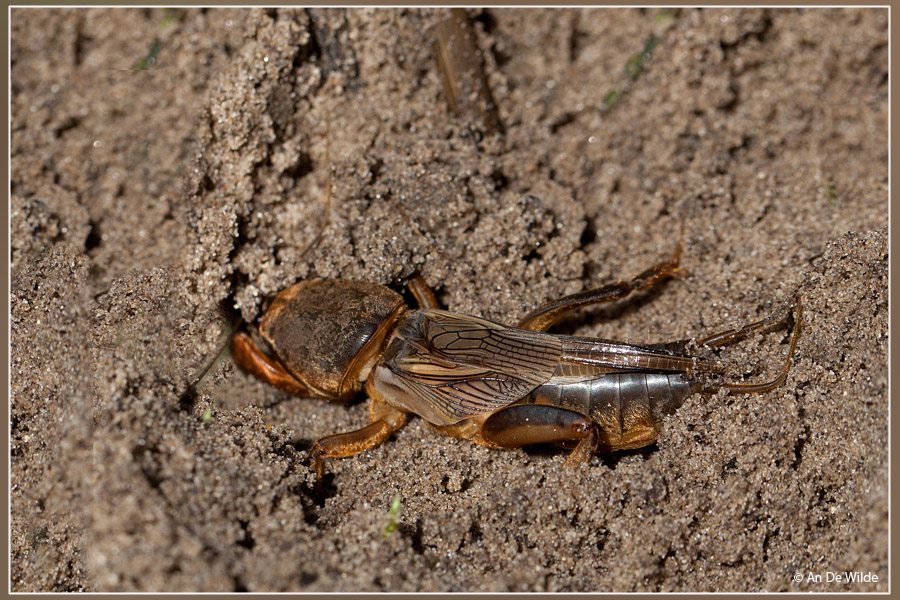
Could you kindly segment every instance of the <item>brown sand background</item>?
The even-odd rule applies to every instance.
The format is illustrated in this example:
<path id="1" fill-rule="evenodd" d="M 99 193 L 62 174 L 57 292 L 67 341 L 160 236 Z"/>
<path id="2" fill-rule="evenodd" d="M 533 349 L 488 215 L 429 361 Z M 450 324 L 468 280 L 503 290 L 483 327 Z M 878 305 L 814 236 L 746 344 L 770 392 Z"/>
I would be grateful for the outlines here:
<path id="1" fill-rule="evenodd" d="M 887 11 L 883 9 L 473 10 L 477 39 L 504 131 L 492 136 L 449 114 L 432 49 L 435 26 L 447 13 L 428 10 L 18 9 L 12 10 L 11 585 L 15 591 L 83 590 L 784 591 L 887 590 Z M 766 395 L 696 395 L 664 426 L 658 444 L 645 450 L 597 457 L 587 469 L 563 470 L 564 453 L 548 448 L 499 452 L 436 434 L 415 418 L 386 445 L 352 458 L 330 461 L 325 501 L 310 498 L 304 452 L 313 438 L 365 424 L 365 403 L 343 406 L 295 398 L 257 382 L 222 360 L 197 387 L 198 375 L 223 347 L 234 317 L 258 318 L 265 296 L 313 274 L 394 284 L 418 269 L 449 309 L 512 323 L 542 301 L 636 273 L 670 255 L 684 224 L 684 276 L 616 309 L 588 310 L 560 330 L 636 342 L 678 340 L 761 318 L 801 288 L 806 317 L 793 371 L 785 384 Z M 726 353 L 735 374 L 759 380 L 783 361 L 788 337 L 784 331 L 755 337 Z M 869 584 L 792 583 L 792 576 L 858 570 L 879 576 Z M 402 500 L 398 530 L 384 535 L 393 496 Z M 156 59 L 148 70 L 132 70 L 155 41 Z M 652 34 L 658 41 L 648 60 L 637 59 Z M 304 254 L 327 213 L 324 235 Z"/>

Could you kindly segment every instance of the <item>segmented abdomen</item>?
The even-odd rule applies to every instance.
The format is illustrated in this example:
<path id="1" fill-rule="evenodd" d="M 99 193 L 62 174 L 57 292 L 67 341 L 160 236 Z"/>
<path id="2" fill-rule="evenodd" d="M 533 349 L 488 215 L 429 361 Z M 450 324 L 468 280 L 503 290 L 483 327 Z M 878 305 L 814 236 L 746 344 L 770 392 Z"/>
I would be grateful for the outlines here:
<path id="1" fill-rule="evenodd" d="M 665 416 L 674 413 L 683 403 L 686 398 L 696 391 L 684 373 L 667 373 L 620 372 L 597 375 L 593 378 L 575 382 L 559 383 L 549 382 L 540 386 L 531 392 L 529 401 L 539 404 L 546 404 L 569 409 L 588 416 L 600 427 L 608 439 L 606 445 L 615 448 L 639 447 L 653 441 L 659 424 Z"/>

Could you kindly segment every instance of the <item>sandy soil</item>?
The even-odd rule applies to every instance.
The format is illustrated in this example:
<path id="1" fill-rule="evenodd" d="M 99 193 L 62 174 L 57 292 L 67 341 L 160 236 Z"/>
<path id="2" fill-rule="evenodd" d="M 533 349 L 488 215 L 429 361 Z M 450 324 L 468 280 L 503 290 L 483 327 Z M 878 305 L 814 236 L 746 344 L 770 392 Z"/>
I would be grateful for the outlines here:
<path id="1" fill-rule="evenodd" d="M 432 46 L 443 11 L 16 9 L 12 11 L 11 576 L 13 590 L 289 590 L 814 591 L 887 590 L 887 47 L 887 10 L 491 10 L 470 12 L 502 130 L 494 134 L 478 114 L 451 115 Z M 266 297 L 305 276 L 347 277 L 394 285 L 418 269 L 450 309 L 512 323 L 542 301 L 637 273 L 672 253 L 683 225 L 684 275 L 619 308 L 587 311 L 560 330 L 636 342 L 679 340 L 761 318 L 801 289 L 806 318 L 788 382 L 765 395 L 696 395 L 664 425 L 657 444 L 643 450 L 598 457 L 585 469 L 563 469 L 563 452 L 545 448 L 497 451 L 439 435 L 415 418 L 386 444 L 356 457 L 330 461 L 324 499 L 312 498 L 304 451 L 316 437 L 365 424 L 365 402 L 345 406 L 290 397 L 219 361 L 200 383 L 197 378 L 223 347 L 237 318 L 258 319 Z M 725 353 L 736 376 L 759 379 L 779 368 L 789 337 L 782 331 L 753 338 Z M 849 571 L 874 573 L 875 583 L 814 583 L 807 576 Z M 394 495 L 401 498 L 398 528 L 384 534 Z"/>

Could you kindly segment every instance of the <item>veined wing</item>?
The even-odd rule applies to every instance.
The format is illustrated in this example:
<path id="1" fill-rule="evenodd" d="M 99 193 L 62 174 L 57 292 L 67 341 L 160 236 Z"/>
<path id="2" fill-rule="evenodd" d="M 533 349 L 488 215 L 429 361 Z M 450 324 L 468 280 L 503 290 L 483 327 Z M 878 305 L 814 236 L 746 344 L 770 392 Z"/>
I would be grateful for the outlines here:
<path id="1" fill-rule="evenodd" d="M 718 363 L 705 359 L 655 348 L 651 348 L 599 339 L 561 336 L 562 352 L 562 362 L 617 370 L 687 372 L 698 370 L 711 370 L 718 368 Z"/>
<path id="2" fill-rule="evenodd" d="M 384 366 L 391 371 L 391 376 L 381 375 L 384 385 L 390 386 L 392 399 L 435 424 L 447 425 L 476 414 L 495 410 L 518 400 L 552 377 L 563 352 L 558 336 L 511 328 L 478 318 L 439 310 L 428 309 L 412 312 L 401 325 L 385 352 Z"/>

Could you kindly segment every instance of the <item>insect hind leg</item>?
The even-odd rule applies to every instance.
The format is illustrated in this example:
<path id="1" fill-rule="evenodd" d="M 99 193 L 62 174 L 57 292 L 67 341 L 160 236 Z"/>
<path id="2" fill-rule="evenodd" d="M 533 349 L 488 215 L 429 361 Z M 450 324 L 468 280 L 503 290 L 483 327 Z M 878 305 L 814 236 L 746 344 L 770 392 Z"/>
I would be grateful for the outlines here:
<path id="1" fill-rule="evenodd" d="M 588 417 L 573 411 L 549 405 L 520 404 L 506 407 L 489 416 L 482 426 L 480 432 L 482 439 L 490 445 L 503 448 L 513 448 L 533 444 L 551 442 L 569 442 L 577 444 L 566 461 L 566 466 L 575 466 L 587 463 L 594 454 L 598 446 L 599 438 L 596 426 Z"/>
<path id="2" fill-rule="evenodd" d="M 535 331 L 546 331 L 567 314 L 587 306 L 619 301 L 634 293 L 648 289 L 663 280 L 674 276 L 678 273 L 682 247 L 680 241 L 670 258 L 649 268 L 628 280 L 622 280 L 546 302 L 527 315 L 517 324 L 517 328 Z"/>

